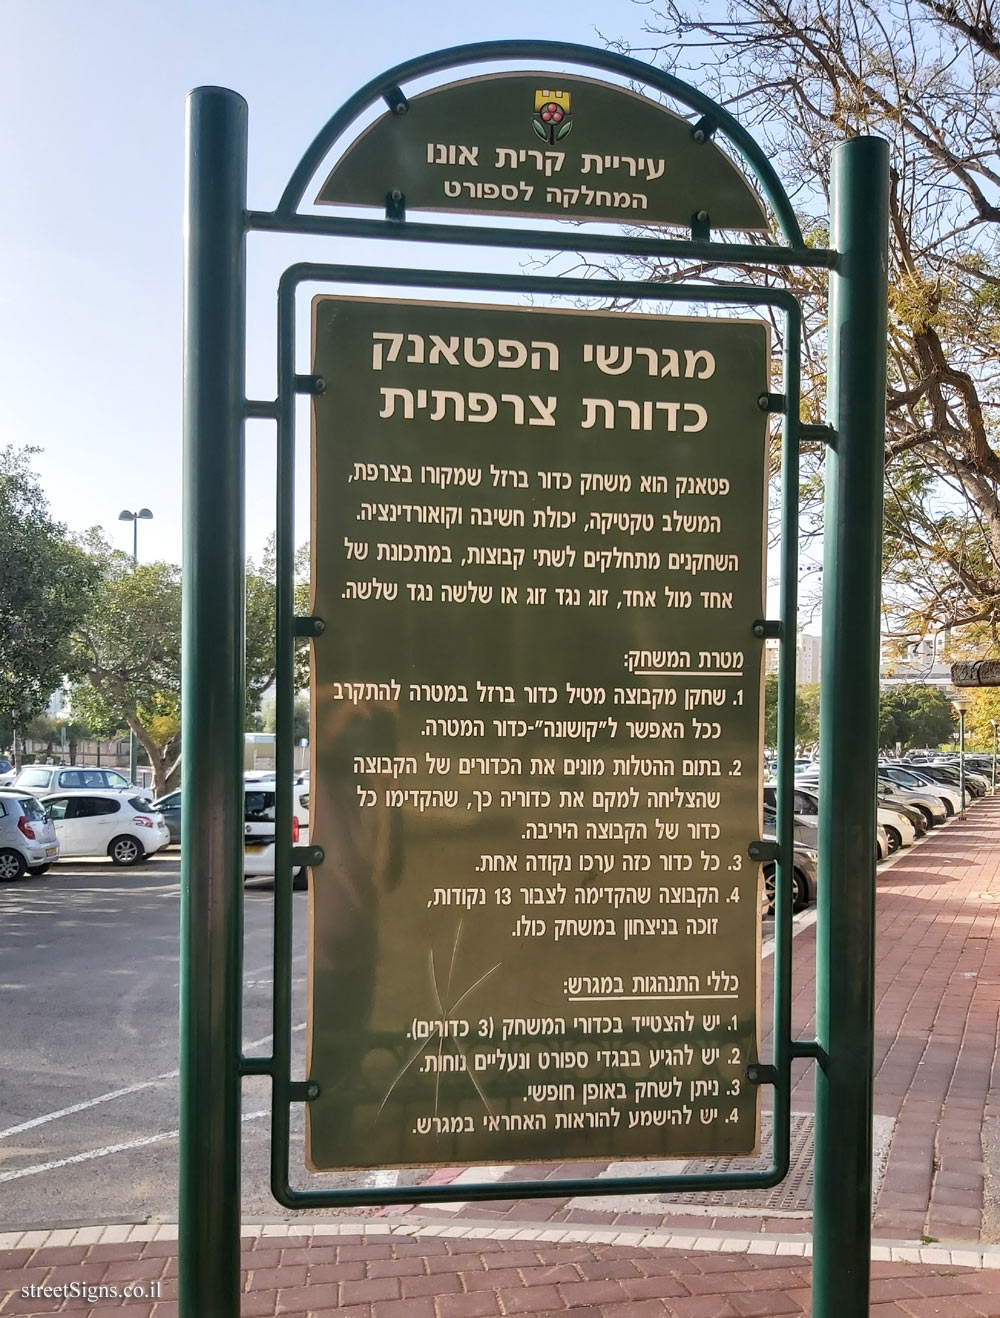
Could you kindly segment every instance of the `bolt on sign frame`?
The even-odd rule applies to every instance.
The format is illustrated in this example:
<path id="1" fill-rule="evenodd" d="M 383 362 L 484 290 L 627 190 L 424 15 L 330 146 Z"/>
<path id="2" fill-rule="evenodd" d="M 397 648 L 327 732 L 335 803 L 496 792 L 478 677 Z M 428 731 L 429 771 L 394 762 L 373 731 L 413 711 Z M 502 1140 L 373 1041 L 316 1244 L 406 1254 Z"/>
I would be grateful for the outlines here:
<path id="1" fill-rule="evenodd" d="M 272 1192 L 281 1205 L 298 1209 L 455 1200 L 449 1186 L 406 1186 L 320 1191 L 292 1188 L 289 1175 L 290 1108 L 317 1098 L 318 1086 L 291 1076 L 292 868 L 322 862 L 321 850 L 291 846 L 293 656 L 297 637 L 319 637 L 324 619 L 294 616 L 293 470 L 295 398 L 322 391 L 322 380 L 295 371 L 294 328 L 297 290 L 306 283 L 370 286 L 769 307 L 784 318 L 784 394 L 762 394 L 761 410 L 782 412 L 780 617 L 754 621 L 751 635 L 781 642 L 777 843 L 751 843 L 749 859 L 777 862 L 772 1061 L 748 1068 L 747 1082 L 773 1090 L 772 1165 L 741 1174 L 504 1182 L 504 1198 L 759 1189 L 776 1185 L 788 1172 L 791 1066 L 796 1059 L 816 1063 L 816 1116 L 813 1311 L 816 1318 L 859 1318 L 868 1312 L 872 1113 L 875 764 L 887 274 L 888 150 L 879 138 L 854 138 L 834 150 L 831 173 L 831 247 L 807 247 L 781 182 L 755 142 L 726 110 L 669 74 L 615 53 L 555 42 L 511 41 L 457 47 L 404 63 L 365 85 L 332 117 L 305 152 L 274 212 L 251 211 L 246 200 L 247 106 L 226 88 L 201 87 L 188 96 L 184 394 L 184 789 L 181 917 L 180 1314 L 235 1318 L 239 1311 L 241 1082 L 244 1075 L 268 1076 L 272 1087 Z M 782 242 L 749 244 L 713 240 L 703 211 L 692 215 L 690 239 L 412 222 L 402 188 L 388 190 L 384 220 L 299 214 L 305 189 L 335 142 L 380 97 L 396 115 L 407 111 L 402 84 L 450 69 L 506 61 L 582 67 L 628 79 L 702 116 L 688 129 L 696 142 L 718 133 L 738 151 L 771 208 Z M 737 285 L 720 287 L 305 263 L 286 269 L 278 289 L 278 391 L 274 401 L 245 398 L 246 234 L 257 231 L 560 252 L 709 259 L 720 265 L 824 268 L 830 272 L 828 425 L 810 427 L 799 422 L 800 306 L 787 290 Z M 277 428 L 277 786 L 273 1038 L 270 1056 L 244 1057 L 241 1048 L 244 650 L 244 423 L 249 418 L 269 418 Z M 820 803 L 816 1038 L 795 1039 L 791 1029 L 791 953 L 798 449 L 804 439 L 827 444 L 821 732 L 824 766 Z M 462 1201 L 496 1198 L 495 1184 L 461 1184 Z"/>

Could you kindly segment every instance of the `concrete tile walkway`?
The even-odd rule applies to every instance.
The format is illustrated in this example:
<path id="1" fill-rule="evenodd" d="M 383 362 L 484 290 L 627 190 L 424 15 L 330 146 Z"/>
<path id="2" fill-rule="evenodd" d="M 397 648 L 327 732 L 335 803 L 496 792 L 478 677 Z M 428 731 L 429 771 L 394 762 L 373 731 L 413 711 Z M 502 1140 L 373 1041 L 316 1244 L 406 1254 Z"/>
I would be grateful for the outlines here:
<path id="1" fill-rule="evenodd" d="M 503 1314 L 564 1314 L 580 1318 L 744 1318 L 809 1313 L 809 1216 L 782 1217 L 762 1209 L 721 1210 L 659 1201 L 640 1210 L 586 1211 L 579 1200 L 509 1201 L 498 1200 L 443 1209 L 386 1210 L 377 1218 L 249 1226 L 244 1241 L 242 1315 L 344 1314 L 351 1318 L 477 1318 Z M 997 1045 L 1000 998 L 1000 942 L 993 938 L 1000 911 L 1000 799 L 984 801 L 879 871 L 878 904 L 875 1113 L 894 1122 L 873 1217 L 872 1315 L 1000 1318 L 1000 1246 L 992 1243 L 987 1127 L 1000 1114 Z M 176 1226 L 123 1226 L 0 1235 L 0 1317 L 67 1313 L 89 1318 L 167 1318 L 176 1313 Z M 814 988 L 815 927 L 805 920 L 795 940 L 795 1031 L 810 1035 Z M 797 1066 L 792 1108 L 799 1113 L 812 1110 L 812 1070 Z M 505 1175 L 517 1179 L 530 1169 L 509 1168 Z M 554 1178 L 569 1171 L 552 1166 L 543 1171 Z"/>

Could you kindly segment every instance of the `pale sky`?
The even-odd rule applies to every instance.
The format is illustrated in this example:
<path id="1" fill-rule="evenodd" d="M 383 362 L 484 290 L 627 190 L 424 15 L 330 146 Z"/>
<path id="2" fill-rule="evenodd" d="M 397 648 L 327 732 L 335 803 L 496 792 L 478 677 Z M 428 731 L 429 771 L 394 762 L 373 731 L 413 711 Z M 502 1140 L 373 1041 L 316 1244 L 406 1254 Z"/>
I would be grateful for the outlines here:
<path id="1" fill-rule="evenodd" d="M 181 560 L 181 297 L 185 95 L 194 86 L 212 83 L 237 89 L 249 103 L 249 204 L 270 211 L 308 143 L 343 100 L 376 74 L 407 58 L 470 41 L 532 36 L 601 46 L 600 34 L 638 40 L 647 10 L 626 0 L 581 0 L 556 6 L 516 0 L 493 6 L 448 0 L 381 0 L 376 4 L 284 0 L 0 0 L 6 59 L 0 95 L 4 133 L 4 203 L 0 208 L 0 442 L 43 449 L 34 460 L 55 516 L 77 531 L 100 525 L 115 546 L 131 551 L 131 524 L 118 522 L 119 510 L 150 507 L 155 517 L 139 526 L 139 560 Z M 274 397 L 273 293 L 281 270 L 296 259 L 421 263 L 420 256 L 329 240 L 319 244 L 253 234 L 249 251 L 248 395 Z M 256 555 L 273 526 L 273 428 L 257 422 L 248 428 L 248 550 Z M 425 251 L 423 264 L 510 268 L 510 256 Z M 308 537 L 304 486 L 298 501 L 297 540 Z"/>

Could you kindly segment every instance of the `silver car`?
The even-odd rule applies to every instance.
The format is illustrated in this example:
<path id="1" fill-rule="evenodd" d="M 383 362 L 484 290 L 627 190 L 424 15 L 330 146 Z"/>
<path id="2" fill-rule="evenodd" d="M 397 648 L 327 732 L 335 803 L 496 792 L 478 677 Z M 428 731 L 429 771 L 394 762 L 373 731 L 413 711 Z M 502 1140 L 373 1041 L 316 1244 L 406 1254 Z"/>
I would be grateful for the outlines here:
<path id="1" fill-rule="evenodd" d="M 0 880 L 18 880 L 26 874 L 42 875 L 59 856 L 59 848 L 54 827 L 40 802 L 34 797 L 24 792 L 11 789 L 0 789 Z"/>
<path id="2" fill-rule="evenodd" d="M 127 777 L 117 770 L 93 766 L 71 766 L 46 764 L 25 766 L 17 774 L 12 785 L 39 797 L 57 792 L 81 790 L 115 791 L 151 798 L 151 793 L 130 783 Z"/>

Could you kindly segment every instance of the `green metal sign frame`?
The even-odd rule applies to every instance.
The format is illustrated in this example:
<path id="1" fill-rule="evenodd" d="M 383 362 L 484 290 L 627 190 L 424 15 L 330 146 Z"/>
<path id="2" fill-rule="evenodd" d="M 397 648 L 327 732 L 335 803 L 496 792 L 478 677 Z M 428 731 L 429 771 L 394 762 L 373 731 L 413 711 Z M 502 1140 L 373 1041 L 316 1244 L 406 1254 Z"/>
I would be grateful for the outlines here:
<path id="1" fill-rule="evenodd" d="M 744 1174 L 503 1183 L 504 1198 L 762 1188 L 777 1184 L 788 1172 L 791 1065 L 797 1058 L 817 1061 L 814 1315 L 867 1314 L 869 1281 L 873 1022 L 874 839 L 878 624 L 885 374 L 888 152 L 881 139 L 857 138 L 836 148 L 832 171 L 832 247 L 807 248 L 781 183 L 756 143 L 726 111 L 672 76 L 621 55 L 563 43 L 512 41 L 454 48 L 400 65 L 366 85 L 335 114 L 303 155 L 274 213 L 249 210 L 246 203 L 247 107 L 236 92 L 200 87 L 189 96 L 184 393 L 184 790 L 181 917 L 180 1314 L 234 1318 L 239 1313 L 240 1099 L 242 1076 L 267 1075 L 272 1083 L 272 1194 L 294 1209 L 453 1201 L 449 1186 L 378 1187 L 324 1192 L 292 1188 L 289 1175 L 290 1107 L 315 1095 L 308 1082 L 291 1078 L 292 867 L 322 859 L 291 844 L 293 658 L 296 637 L 318 634 L 324 620 L 295 617 L 293 603 L 294 403 L 323 384 L 295 370 L 296 293 L 305 285 L 384 286 L 770 307 L 784 317 L 784 396 L 762 395 L 761 408 L 782 411 L 781 617 L 756 620 L 752 634 L 781 640 L 773 1058 L 747 1078 L 774 1088 L 773 1164 Z M 306 187 L 334 144 L 374 101 L 399 106 L 405 81 L 474 63 L 528 60 L 585 66 L 625 77 L 673 98 L 701 116 L 693 131 L 720 133 L 742 154 L 772 208 L 786 246 L 717 242 L 695 216 L 690 240 L 404 222 L 402 214 L 380 220 L 298 214 Z M 830 272 L 829 426 L 805 426 L 799 422 L 800 306 L 787 291 L 732 285 L 721 288 L 305 263 L 287 269 L 278 289 L 278 390 L 274 401 L 245 398 L 245 238 L 252 230 L 555 251 L 710 258 L 717 264 L 827 268 Z M 273 1045 L 269 1056 L 242 1056 L 242 783 L 244 595 L 243 428 L 247 418 L 270 418 L 277 427 L 277 800 L 274 946 Z M 791 880 L 795 675 L 797 552 L 798 448 L 804 438 L 828 443 L 822 730 L 824 773 L 821 799 L 816 1038 L 797 1040 L 791 1035 Z M 496 1198 L 496 1185 L 462 1184 L 463 1201 Z"/>

